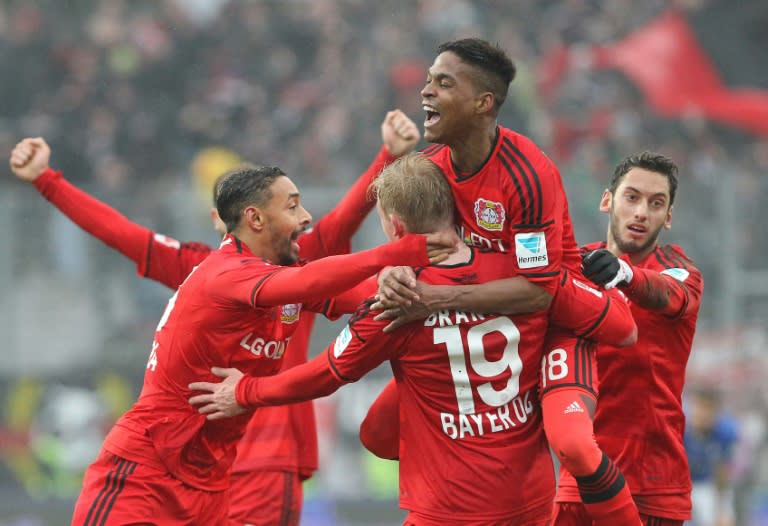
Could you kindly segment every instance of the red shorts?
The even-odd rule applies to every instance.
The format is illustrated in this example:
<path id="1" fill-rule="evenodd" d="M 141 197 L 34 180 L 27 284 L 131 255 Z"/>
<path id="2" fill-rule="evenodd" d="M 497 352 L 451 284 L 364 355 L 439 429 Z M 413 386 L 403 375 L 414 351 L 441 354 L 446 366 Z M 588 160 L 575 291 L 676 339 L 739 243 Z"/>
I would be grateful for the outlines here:
<path id="1" fill-rule="evenodd" d="M 544 352 L 540 374 L 540 391 L 542 398 L 549 391 L 562 387 L 583 389 L 596 398 L 598 390 L 598 379 L 597 362 L 594 341 L 574 336 L 572 332 L 558 327 L 550 326 L 545 337 Z"/>
<path id="2" fill-rule="evenodd" d="M 552 516 L 552 503 L 548 503 L 537 507 L 515 517 L 495 520 L 459 520 L 448 518 L 437 519 L 432 517 L 426 517 L 415 512 L 411 512 L 406 516 L 403 526 L 449 526 L 453 525 L 470 526 L 549 526 Z"/>
<path id="3" fill-rule="evenodd" d="M 298 526 L 301 513 L 303 493 L 301 480 L 298 473 L 282 471 L 260 470 L 232 473 L 229 494 L 230 498 L 229 525 L 234 526 L 250 525 L 255 526 Z"/>
<path id="4" fill-rule="evenodd" d="M 555 504 L 555 512 L 553 517 L 552 526 L 592 526 L 593 522 L 582 503 L 578 502 L 563 502 Z M 641 514 L 641 519 L 643 522 L 644 526 L 683 526 L 684 521 L 680 520 L 655 517 Z"/>
<path id="5" fill-rule="evenodd" d="M 123 524 L 160 525 L 227 525 L 228 495 L 227 491 L 209 492 L 190 487 L 163 471 L 127 460 L 102 449 L 94 463 L 90 465 L 85 474 L 82 490 L 77 501 L 71 522 L 72 526 L 99 526 Z"/>

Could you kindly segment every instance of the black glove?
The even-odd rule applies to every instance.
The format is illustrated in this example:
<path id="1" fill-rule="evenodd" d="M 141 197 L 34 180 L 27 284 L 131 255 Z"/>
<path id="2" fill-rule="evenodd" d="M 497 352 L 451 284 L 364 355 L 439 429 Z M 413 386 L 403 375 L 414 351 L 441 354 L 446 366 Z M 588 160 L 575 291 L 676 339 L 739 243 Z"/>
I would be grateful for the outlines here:
<path id="1" fill-rule="evenodd" d="M 633 277 L 633 273 L 630 266 L 624 261 L 618 258 L 607 249 L 597 249 L 583 256 L 582 261 L 582 269 L 584 276 L 599 286 L 603 286 L 607 289 L 612 288 L 621 283 L 629 283 Z"/>

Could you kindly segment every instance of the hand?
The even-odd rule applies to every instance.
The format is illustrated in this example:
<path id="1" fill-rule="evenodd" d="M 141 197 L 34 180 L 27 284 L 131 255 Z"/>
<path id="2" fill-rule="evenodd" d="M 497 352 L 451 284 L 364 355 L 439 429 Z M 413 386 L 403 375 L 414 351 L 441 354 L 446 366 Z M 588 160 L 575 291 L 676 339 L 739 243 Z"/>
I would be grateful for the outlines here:
<path id="1" fill-rule="evenodd" d="M 194 382 L 188 385 L 189 389 L 196 391 L 207 391 L 208 393 L 194 396 L 189 399 L 189 403 L 193 405 L 200 405 L 199 412 L 207 415 L 207 420 L 218 420 L 224 418 L 236 416 L 245 413 L 246 409 L 238 405 L 236 400 L 235 391 L 238 382 L 244 376 L 242 372 L 235 368 L 225 368 L 213 367 L 211 370 L 214 375 L 224 379 L 221 383 L 199 382 Z"/>
<path id="2" fill-rule="evenodd" d="M 397 306 L 390 308 L 384 308 L 384 302 L 378 301 L 371 306 L 372 310 L 385 309 L 374 317 L 375 320 L 393 320 L 388 325 L 384 327 L 383 332 L 387 333 L 391 332 L 408 323 L 419 320 L 423 320 L 430 316 L 431 312 L 426 303 L 418 298 L 416 300 L 409 302 L 407 306 Z M 425 286 L 419 283 L 416 290 L 420 293 L 420 289 Z"/>
<path id="3" fill-rule="evenodd" d="M 453 253 L 458 250 L 457 243 L 461 241 L 452 233 L 442 233 L 426 234 L 427 242 L 427 251 L 430 263 L 434 265 L 444 261 Z"/>
<path id="4" fill-rule="evenodd" d="M 400 157 L 412 151 L 416 146 L 420 139 L 420 132 L 418 126 L 404 113 L 400 109 L 396 109 L 387 113 L 381 126 L 382 140 L 389 152 L 395 157 Z"/>
<path id="5" fill-rule="evenodd" d="M 606 289 L 610 289 L 615 287 L 620 284 L 629 284 L 634 276 L 630 265 L 625 261 L 619 258 L 606 249 L 597 249 L 584 256 L 582 260 L 582 269 L 585 276 L 596 284 L 602 286 Z"/>
<path id="6" fill-rule="evenodd" d="M 9 163 L 12 171 L 21 181 L 33 182 L 44 171 L 49 168 L 50 150 L 49 146 L 42 137 L 24 139 L 15 146 L 10 156 Z"/>
<path id="7" fill-rule="evenodd" d="M 378 284 L 378 290 L 376 296 L 377 302 L 372 305 L 372 310 L 393 309 L 411 305 L 413 301 L 418 301 L 419 297 L 416 291 L 417 283 L 415 273 L 411 267 L 404 267 L 387 267 L 380 272 L 377 280 Z"/>

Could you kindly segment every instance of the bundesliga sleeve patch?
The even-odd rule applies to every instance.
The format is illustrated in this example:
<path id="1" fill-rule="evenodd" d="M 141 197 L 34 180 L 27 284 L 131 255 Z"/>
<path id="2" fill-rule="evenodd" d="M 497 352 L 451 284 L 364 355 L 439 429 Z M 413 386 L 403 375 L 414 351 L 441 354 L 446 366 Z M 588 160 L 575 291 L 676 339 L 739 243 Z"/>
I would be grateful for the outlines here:
<path id="1" fill-rule="evenodd" d="M 686 270 L 682 268 L 670 268 L 663 270 L 660 274 L 669 276 L 681 282 L 683 282 L 689 277 L 690 273 Z"/>
<path id="2" fill-rule="evenodd" d="M 544 232 L 533 232 L 531 233 L 521 233 L 515 234 L 515 248 L 518 265 L 520 269 L 524 269 L 540 267 L 544 267 L 549 264 L 547 251 L 546 240 Z"/>
<path id="3" fill-rule="evenodd" d="M 334 343 L 334 347 L 333 351 L 334 357 L 338 358 L 343 352 L 346 348 L 350 342 L 352 338 L 352 334 L 350 330 L 347 324 L 337 337 Z"/>
<path id="4" fill-rule="evenodd" d="M 180 242 L 172 238 L 166 236 L 162 234 L 154 233 L 154 240 L 159 243 L 173 249 L 179 249 L 181 245 Z"/>

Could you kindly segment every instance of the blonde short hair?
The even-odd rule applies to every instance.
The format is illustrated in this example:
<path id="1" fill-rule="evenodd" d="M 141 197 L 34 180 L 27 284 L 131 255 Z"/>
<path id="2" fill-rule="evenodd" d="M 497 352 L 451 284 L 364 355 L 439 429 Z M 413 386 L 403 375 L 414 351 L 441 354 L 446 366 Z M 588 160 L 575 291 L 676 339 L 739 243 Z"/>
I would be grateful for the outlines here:
<path id="1" fill-rule="evenodd" d="M 377 200 L 385 213 L 395 213 L 401 220 L 410 233 L 425 233 L 437 231 L 454 223 L 454 202 L 451 189 L 437 165 L 421 154 L 414 152 L 400 158 L 385 168 L 376 180 L 371 185 L 369 190 Z"/>

